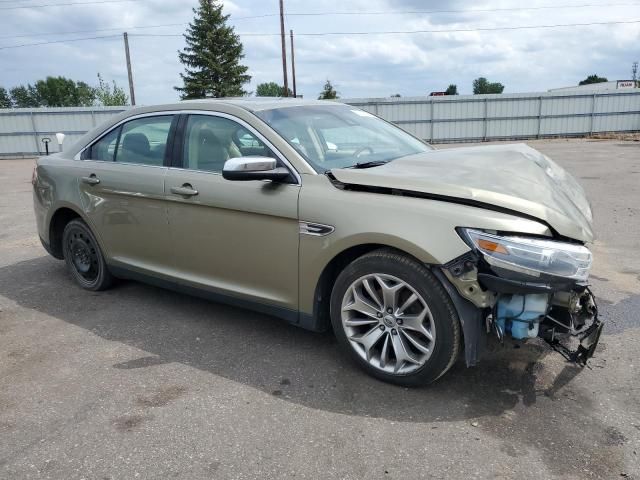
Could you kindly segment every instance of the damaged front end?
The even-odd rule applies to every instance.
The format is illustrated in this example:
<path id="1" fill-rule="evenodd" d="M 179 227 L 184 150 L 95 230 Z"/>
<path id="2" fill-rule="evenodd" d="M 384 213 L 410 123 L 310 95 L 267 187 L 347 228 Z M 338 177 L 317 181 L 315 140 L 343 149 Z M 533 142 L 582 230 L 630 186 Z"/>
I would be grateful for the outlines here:
<path id="1" fill-rule="evenodd" d="M 472 251 L 448 263 L 437 273 L 447 288 L 459 312 L 465 337 L 465 352 L 467 364 L 472 366 L 478 361 L 483 335 L 493 332 L 501 342 L 508 336 L 521 341 L 539 336 L 568 360 L 583 365 L 593 356 L 603 327 L 599 319 L 596 301 L 587 283 L 592 257 L 590 250 L 578 243 L 551 240 L 547 238 L 521 236 L 471 229 L 459 229 L 459 234 L 472 249 Z"/>

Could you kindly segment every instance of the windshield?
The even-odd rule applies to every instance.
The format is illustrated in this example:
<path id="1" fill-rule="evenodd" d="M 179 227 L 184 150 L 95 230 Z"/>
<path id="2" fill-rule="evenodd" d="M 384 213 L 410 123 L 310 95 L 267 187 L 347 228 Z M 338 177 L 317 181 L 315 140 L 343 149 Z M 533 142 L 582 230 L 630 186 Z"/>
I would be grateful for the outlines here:
<path id="1" fill-rule="evenodd" d="M 378 118 L 367 112 L 343 105 L 332 105 L 287 107 L 255 112 L 257 116 L 268 124 L 291 144 L 311 165 L 319 174 L 334 168 L 351 167 L 373 162 L 372 166 L 406 156 L 431 150 L 430 146 L 413 137 L 399 128 Z"/>

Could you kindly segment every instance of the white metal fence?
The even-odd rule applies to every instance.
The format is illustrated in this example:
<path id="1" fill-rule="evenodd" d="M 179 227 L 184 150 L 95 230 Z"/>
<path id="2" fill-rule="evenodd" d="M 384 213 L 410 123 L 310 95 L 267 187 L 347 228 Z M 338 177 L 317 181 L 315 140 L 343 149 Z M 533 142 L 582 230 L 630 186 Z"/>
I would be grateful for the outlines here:
<path id="1" fill-rule="evenodd" d="M 625 91 L 589 92 L 516 94 L 448 96 L 372 99 L 348 99 L 343 101 L 368 111 L 396 124 L 419 138 L 436 143 L 463 141 L 476 141 L 575 136 L 583 136 L 601 132 L 627 132 L 640 131 L 640 88 Z"/>
<path id="2" fill-rule="evenodd" d="M 120 112 L 129 107 L 76 107 L 74 108 L 45 108 L 23 109 L 0 109 L 0 156 L 36 155 L 45 153 L 45 146 L 42 140 L 46 138 L 50 138 L 49 148 L 51 153 L 59 151 L 55 135 L 58 131 L 67 135 L 63 144 L 67 145 L 74 142 L 86 132 L 115 114 Z"/>
<path id="3" fill-rule="evenodd" d="M 517 94 L 369 99 L 347 99 L 342 101 L 366 110 L 394 123 L 420 138 L 434 143 L 536 138 L 563 136 L 581 136 L 603 132 L 625 132 L 640 131 L 640 88 L 626 91 Z M 54 133 L 61 132 L 66 134 L 65 144 L 71 143 L 96 125 L 128 107 L 97 107 L 89 108 L 13 109 L 0 111 L 0 156 L 32 155 L 44 153 L 43 138 L 51 138 L 50 151 L 58 151 Z"/>

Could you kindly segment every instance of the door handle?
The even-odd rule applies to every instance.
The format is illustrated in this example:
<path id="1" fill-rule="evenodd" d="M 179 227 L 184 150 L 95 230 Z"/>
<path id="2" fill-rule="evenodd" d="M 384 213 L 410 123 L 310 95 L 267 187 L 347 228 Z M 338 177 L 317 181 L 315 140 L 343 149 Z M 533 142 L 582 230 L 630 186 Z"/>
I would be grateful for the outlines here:
<path id="1" fill-rule="evenodd" d="M 100 181 L 96 176 L 95 174 L 91 174 L 90 176 L 86 177 L 81 177 L 81 181 L 86 184 L 91 185 L 96 185 L 100 183 Z"/>
<path id="2" fill-rule="evenodd" d="M 193 196 L 198 195 L 199 192 L 193 188 L 190 184 L 186 183 L 187 184 L 184 184 L 180 187 L 171 187 L 170 189 L 171 193 L 185 197 L 189 197 Z"/>

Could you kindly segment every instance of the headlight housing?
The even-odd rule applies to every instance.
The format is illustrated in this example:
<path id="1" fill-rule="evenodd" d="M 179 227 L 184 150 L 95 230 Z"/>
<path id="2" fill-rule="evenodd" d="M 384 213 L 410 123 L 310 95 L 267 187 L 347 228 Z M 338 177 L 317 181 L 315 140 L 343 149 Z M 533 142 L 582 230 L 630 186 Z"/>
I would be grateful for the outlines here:
<path id="1" fill-rule="evenodd" d="M 493 266 L 536 277 L 543 275 L 549 275 L 577 281 L 586 281 L 592 264 L 592 254 L 587 248 L 581 245 L 557 241 L 519 236 L 501 236 L 474 229 L 460 229 L 462 236 L 476 251 L 482 254 L 487 263 Z"/>

